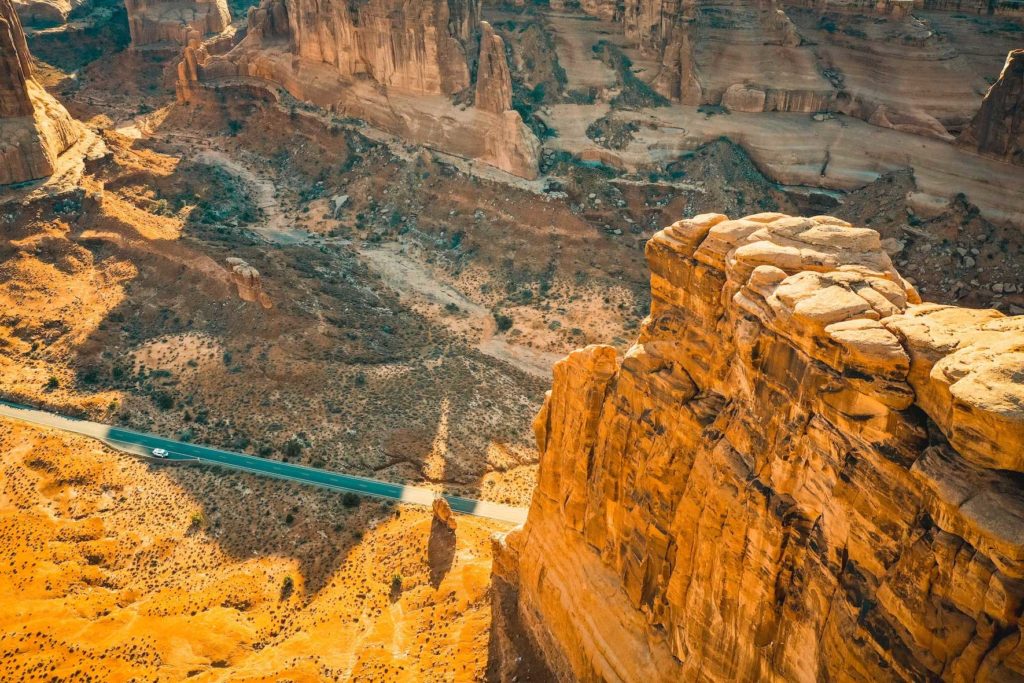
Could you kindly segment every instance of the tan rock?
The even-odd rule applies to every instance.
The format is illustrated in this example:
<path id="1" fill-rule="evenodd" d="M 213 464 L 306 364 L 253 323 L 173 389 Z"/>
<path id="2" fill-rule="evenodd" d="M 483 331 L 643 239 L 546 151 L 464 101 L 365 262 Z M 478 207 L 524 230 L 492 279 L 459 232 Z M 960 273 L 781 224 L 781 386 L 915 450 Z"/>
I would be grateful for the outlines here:
<path id="1" fill-rule="evenodd" d="M 541 457 L 538 485 L 525 526 L 495 543 L 495 588 L 501 628 L 517 632 L 561 680 L 757 680 L 781 681 L 1017 678 L 1024 674 L 1018 636 L 1024 599 L 1024 402 L 1024 318 L 924 304 L 893 267 L 876 233 L 826 216 L 798 218 L 766 213 L 736 220 L 713 213 L 678 222 L 647 242 L 653 304 L 635 345 L 619 360 L 611 347 L 594 346 L 575 352 L 555 367 L 553 387 L 534 425 Z"/>
<path id="2" fill-rule="evenodd" d="M 132 45 L 136 47 L 164 43 L 175 45 L 187 45 L 191 33 L 197 32 L 201 35 L 215 34 L 224 30 L 231 22 L 230 15 L 226 0 L 125 0 Z"/>
<path id="3" fill-rule="evenodd" d="M 727 89 L 722 98 L 722 106 L 732 111 L 736 111 L 757 113 L 765 110 L 766 96 L 765 92 L 750 85 L 734 84 Z"/>
<path id="4" fill-rule="evenodd" d="M 80 125 L 72 119 L 65 109 L 33 79 L 32 63 L 20 21 L 10 0 L 0 0 L 0 185 L 27 181 L 46 177 L 55 171 L 60 156 L 77 142 L 82 133 Z"/>
<path id="5" fill-rule="evenodd" d="M 480 52 L 478 65 L 475 104 L 479 108 L 499 115 L 512 108 L 512 88 L 511 77 L 505 53 L 504 40 L 494 32 L 489 23 L 481 22 Z"/>
<path id="6" fill-rule="evenodd" d="M 236 286 L 239 297 L 244 301 L 260 304 L 263 308 L 268 309 L 272 307 L 272 302 L 263 290 L 261 277 L 259 271 L 242 259 L 235 257 L 227 257 L 226 262 L 230 269 L 232 280 Z"/>

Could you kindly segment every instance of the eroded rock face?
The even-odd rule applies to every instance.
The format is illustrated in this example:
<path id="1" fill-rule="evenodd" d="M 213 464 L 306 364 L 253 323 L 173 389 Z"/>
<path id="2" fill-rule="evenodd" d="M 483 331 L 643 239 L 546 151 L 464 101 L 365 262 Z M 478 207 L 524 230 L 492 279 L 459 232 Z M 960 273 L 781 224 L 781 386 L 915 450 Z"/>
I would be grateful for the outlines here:
<path id="1" fill-rule="evenodd" d="M 1024 49 L 1009 52 L 999 78 L 988 91 L 978 112 L 970 124 L 961 135 L 960 142 L 976 149 L 981 153 L 998 157 L 1019 165 L 1024 165 Z"/>
<path id="2" fill-rule="evenodd" d="M 0 0 L 0 185 L 21 182 L 46 177 L 54 172 L 58 157 L 78 140 L 80 129 L 64 108 L 34 80 L 31 59 L 22 27 L 11 0 Z"/>
<path id="3" fill-rule="evenodd" d="M 503 42 L 480 17 L 480 0 L 426 0 L 401 4 L 395 0 L 374 0 L 357 4 L 318 5 L 302 0 L 264 0 L 258 9 L 251 10 L 248 35 L 228 53 L 214 55 L 196 40 L 187 46 L 178 73 L 178 93 L 180 101 L 219 101 L 208 95 L 219 87 L 270 91 L 269 99 L 278 100 L 277 89 L 327 110 L 363 120 L 376 127 L 420 145 L 463 158 L 479 160 L 514 175 L 532 179 L 538 176 L 540 142 L 518 113 L 511 109 L 511 79 Z M 467 95 L 475 85 L 476 107 L 456 106 L 452 97 Z M 480 60 L 475 83 L 471 80 L 471 61 Z"/>
<path id="4" fill-rule="evenodd" d="M 303 58 L 332 65 L 344 76 L 368 75 L 381 85 L 418 92 L 451 95 L 470 86 L 469 54 L 471 42 L 480 20 L 480 0 L 427 0 L 403 3 L 392 0 L 370 0 L 363 2 L 326 5 L 308 0 L 288 0 L 287 6 L 296 53 Z"/>
<path id="5" fill-rule="evenodd" d="M 541 457 L 538 487 L 525 526 L 497 542 L 496 585 L 504 602 L 519 605 L 500 621 L 522 627 L 561 680 L 1002 680 L 1024 676 L 1024 645 L 1020 637 L 1024 584 L 1024 364 L 1024 317 L 921 303 L 915 290 L 895 271 L 875 232 L 829 217 L 803 218 L 763 213 L 738 220 L 710 214 L 675 223 L 648 242 L 652 304 L 637 341 L 622 359 L 610 346 L 593 346 L 573 353 L 555 367 L 553 387 L 534 425 Z"/>
<path id="6" fill-rule="evenodd" d="M 64 23 L 72 11 L 87 4 L 88 0 L 14 0 L 13 4 L 23 24 L 30 26 L 43 26 L 56 25 Z"/>
<path id="7" fill-rule="evenodd" d="M 231 20 L 226 0 L 125 0 L 132 45 L 140 46 L 166 43 L 185 46 L 194 32 L 203 35 L 219 33 L 229 25 Z"/>
<path id="8" fill-rule="evenodd" d="M 261 275 L 258 270 L 241 258 L 233 257 L 227 257 L 226 262 L 230 270 L 232 280 L 237 288 L 239 298 L 246 302 L 257 303 L 263 307 L 268 309 L 272 307 L 272 303 L 268 295 L 263 291 Z"/>
<path id="9" fill-rule="evenodd" d="M 441 496 L 437 496 L 432 503 L 432 511 L 435 520 L 452 532 L 456 531 L 457 527 L 457 521 L 448 501 Z"/>
<path id="10" fill-rule="evenodd" d="M 481 22 L 480 53 L 477 76 L 475 104 L 479 109 L 497 114 L 500 114 L 512 108 L 512 87 L 511 76 L 506 58 L 504 40 L 493 31 L 488 22 Z"/>

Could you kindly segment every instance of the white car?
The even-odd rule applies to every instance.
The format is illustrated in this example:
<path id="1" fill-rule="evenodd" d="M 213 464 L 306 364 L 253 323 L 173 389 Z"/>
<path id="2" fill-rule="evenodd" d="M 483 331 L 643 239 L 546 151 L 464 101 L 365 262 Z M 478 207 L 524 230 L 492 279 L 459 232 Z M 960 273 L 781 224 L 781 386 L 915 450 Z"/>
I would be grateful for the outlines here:
<path id="1" fill-rule="evenodd" d="M 152 454 L 154 457 L 161 458 L 166 458 L 169 454 L 167 450 L 161 448 L 153 449 Z"/>

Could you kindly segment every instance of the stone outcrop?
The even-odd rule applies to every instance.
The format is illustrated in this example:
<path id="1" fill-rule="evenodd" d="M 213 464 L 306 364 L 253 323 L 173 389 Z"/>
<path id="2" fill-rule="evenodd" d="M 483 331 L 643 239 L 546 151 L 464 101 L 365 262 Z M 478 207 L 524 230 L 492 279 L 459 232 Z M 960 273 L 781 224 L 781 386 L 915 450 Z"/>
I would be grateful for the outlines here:
<path id="1" fill-rule="evenodd" d="M 423 0 L 403 3 L 392 0 L 369 0 L 364 2 L 327 5 L 309 0 L 288 0 L 287 5 L 296 55 L 305 59 L 334 66 L 342 76 L 351 77 L 365 75 L 384 86 L 425 93 L 451 95 L 470 86 L 469 55 L 480 18 L 480 0 Z"/>
<path id="2" fill-rule="evenodd" d="M 23 24 L 31 26 L 47 26 L 63 24 L 67 19 L 70 13 L 77 8 L 87 4 L 88 0 L 14 0 L 13 4 Z"/>
<path id="3" fill-rule="evenodd" d="M 11 0 L 0 0 L 0 185 L 22 182 L 46 177 L 55 171 L 59 157 L 78 140 L 82 130 L 62 106 L 33 79 L 32 63 L 22 27 Z"/>
<path id="4" fill-rule="evenodd" d="M 440 495 L 433 499 L 432 510 L 434 519 L 452 532 L 456 531 L 457 527 L 457 521 L 448 501 Z"/>
<path id="5" fill-rule="evenodd" d="M 227 257 L 226 262 L 230 269 L 232 280 L 237 288 L 239 298 L 246 302 L 257 303 L 264 308 L 272 308 L 272 303 L 269 297 L 263 290 L 261 276 L 258 270 L 239 257 Z"/>
<path id="6" fill-rule="evenodd" d="M 580 4 L 585 11 L 603 19 L 620 23 L 627 39 L 660 64 L 650 84 L 661 95 L 686 105 L 719 105 L 742 112 L 837 112 L 880 126 L 949 141 L 974 117 L 990 78 L 994 78 L 1008 48 L 1015 47 L 1011 33 L 981 40 L 976 28 L 942 18 L 915 15 L 913 0 L 785 0 L 745 3 L 723 0 L 684 2 L 677 0 L 597 0 Z M 1001 5 L 995 2 L 991 8 L 940 8 L 989 14 Z"/>
<path id="7" fill-rule="evenodd" d="M 553 388 L 535 422 L 540 460 L 539 483 L 524 527 L 496 540 L 495 605 L 504 628 L 522 630 L 560 680 L 657 681 L 698 680 L 1011 680 L 1024 676 L 1024 642 L 1021 638 L 1024 562 L 1024 317 L 921 303 L 915 290 L 895 270 L 876 233 L 827 216 L 808 219 L 763 213 L 738 220 L 710 214 L 678 222 L 648 241 L 652 304 L 637 341 L 621 359 L 612 347 L 591 345 L 555 365 Z"/>
<path id="8" fill-rule="evenodd" d="M 245 38 L 225 55 L 212 55 L 205 45 L 193 40 L 186 49 L 178 73 L 179 101 L 218 101 L 207 93 L 221 87 L 271 90 L 282 89 L 292 97 L 345 116 L 359 118 L 376 127 L 414 143 L 459 157 L 478 160 L 520 177 L 535 178 L 538 174 L 540 143 L 517 111 L 511 108 L 511 79 L 502 39 L 484 22 L 479 22 L 480 0 L 426 0 L 404 4 L 394 0 L 371 0 L 365 3 L 326 5 L 299 0 L 267 0 L 250 12 L 250 28 Z M 475 85 L 476 107 L 456 106 L 453 100 L 465 101 Z M 470 77 L 476 71 L 476 83 Z"/>
<path id="9" fill-rule="evenodd" d="M 182 46 L 186 45 L 193 34 L 207 35 L 221 32 L 229 25 L 231 20 L 226 0 L 125 0 L 132 45 L 136 47 L 151 45 L 166 44 Z"/>
<path id="10" fill-rule="evenodd" d="M 505 51 L 504 40 L 494 32 L 489 23 L 481 21 L 480 53 L 477 74 L 475 106 L 484 111 L 499 114 L 512 109 L 512 82 Z"/>
<path id="11" fill-rule="evenodd" d="M 984 154 L 1001 158 L 1016 164 L 1024 165 L 1024 49 L 1010 51 L 998 79 L 987 92 L 980 109 L 959 139 L 960 143 L 976 149 Z"/>

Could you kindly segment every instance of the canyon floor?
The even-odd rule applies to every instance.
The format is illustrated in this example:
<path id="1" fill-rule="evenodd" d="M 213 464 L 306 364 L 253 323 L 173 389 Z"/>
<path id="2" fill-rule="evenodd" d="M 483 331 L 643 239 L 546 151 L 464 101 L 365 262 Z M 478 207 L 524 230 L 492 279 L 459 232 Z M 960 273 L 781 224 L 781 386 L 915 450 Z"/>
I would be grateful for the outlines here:
<path id="1" fill-rule="evenodd" d="M 538 456 L 530 426 L 550 385 L 551 365 L 571 350 L 597 342 L 628 349 L 650 304 L 643 244 L 659 227 L 709 210 L 738 216 L 762 210 L 831 214 L 880 231 L 891 255 L 928 300 L 1024 312 L 1024 237 L 1005 217 L 1021 210 L 1023 171 L 939 143 L 842 117 L 817 122 L 805 114 L 752 115 L 564 100 L 537 105 L 533 119 L 556 133 L 545 139 L 541 180 L 523 181 L 292 102 L 277 106 L 241 98 L 218 107 L 176 105 L 159 52 L 118 51 L 113 38 L 94 35 L 93 61 L 79 60 L 53 32 L 31 36 L 45 84 L 95 133 L 91 159 L 67 166 L 39 188 L 0 191 L 0 393 L 6 398 L 185 440 L 503 503 L 527 506 L 536 485 Z M 149 465 L 85 440 L 0 421 L 0 527 L 8 560 L 0 582 L 9 598 L 0 611 L 1 678 L 12 680 L 127 680 L 156 674 L 163 680 L 452 680 L 483 679 L 489 657 L 491 535 L 503 526 L 461 517 L 454 537 L 433 523 L 429 512 L 206 469 Z M 594 50 L 611 28 L 579 14 L 544 14 L 568 92 L 628 86 Z M 492 23 L 518 36 L 522 14 L 490 10 Z M 239 259 L 259 273 L 247 280 L 230 259 Z M 654 65 L 629 52 L 640 76 Z M 982 215 L 972 196 L 993 207 Z M 537 47 L 538 65 L 553 55 Z"/>

